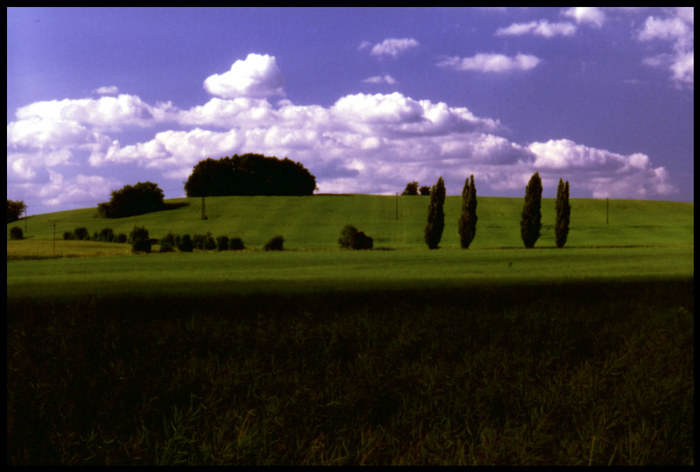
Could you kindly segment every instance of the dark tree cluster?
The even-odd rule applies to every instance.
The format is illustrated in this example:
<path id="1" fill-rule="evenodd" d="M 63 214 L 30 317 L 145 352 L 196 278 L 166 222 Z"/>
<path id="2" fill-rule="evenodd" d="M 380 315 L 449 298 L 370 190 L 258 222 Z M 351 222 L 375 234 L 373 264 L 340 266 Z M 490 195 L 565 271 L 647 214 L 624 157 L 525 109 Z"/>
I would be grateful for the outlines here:
<path id="1" fill-rule="evenodd" d="M 258 154 L 248 154 L 225 157 L 216 160 L 210 158 L 199 162 L 194 168 L 192 174 L 185 183 L 185 189 L 187 197 L 206 196 L 263 195 L 288 196 L 298 196 L 311 195 L 316 188 L 316 179 L 301 163 L 295 162 L 287 158 L 281 160 L 275 157 L 268 157 Z"/>
<path id="2" fill-rule="evenodd" d="M 120 218 L 133 216 L 161 210 L 165 208 L 164 198 L 164 194 L 157 184 L 150 182 L 140 182 L 133 186 L 127 185 L 121 189 L 113 191 L 109 202 L 102 203 L 98 204 L 98 211 L 100 216 L 110 218 Z"/>
<path id="3" fill-rule="evenodd" d="M 419 195 L 419 194 L 423 196 L 430 195 L 431 188 L 428 186 L 419 186 L 418 181 L 414 181 L 408 183 L 405 188 L 401 195 L 404 196 L 415 196 Z"/>
<path id="4" fill-rule="evenodd" d="M 372 249 L 373 245 L 373 238 L 358 230 L 353 225 L 346 225 L 341 232 L 341 236 L 338 241 L 341 248 L 361 250 L 364 249 Z"/>
<path id="5" fill-rule="evenodd" d="M 22 201 L 14 201 L 7 199 L 7 223 L 13 222 L 19 220 L 21 214 L 25 211 L 26 207 L 25 203 Z"/>

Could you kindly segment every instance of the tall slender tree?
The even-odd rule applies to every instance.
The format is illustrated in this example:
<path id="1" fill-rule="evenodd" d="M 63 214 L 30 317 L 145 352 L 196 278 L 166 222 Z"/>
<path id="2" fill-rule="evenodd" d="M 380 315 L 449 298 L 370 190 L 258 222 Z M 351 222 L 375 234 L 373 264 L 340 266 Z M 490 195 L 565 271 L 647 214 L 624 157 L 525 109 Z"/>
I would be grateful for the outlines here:
<path id="1" fill-rule="evenodd" d="M 444 203 L 446 191 L 443 179 L 441 176 L 432 188 L 430 194 L 430 201 L 427 220 L 427 224 L 425 228 L 425 241 L 430 249 L 437 249 L 444 229 Z"/>
<path id="2" fill-rule="evenodd" d="M 531 178 L 526 188 L 525 200 L 520 223 L 521 227 L 521 236 L 526 248 L 532 248 L 540 235 L 541 225 L 541 206 L 542 186 L 541 179 L 537 171 Z"/>
<path id="3" fill-rule="evenodd" d="M 570 215 L 569 192 L 569 181 L 564 182 L 560 177 L 557 190 L 556 209 L 556 220 L 555 224 L 556 246 L 561 249 L 565 244 L 567 240 L 569 229 Z"/>
<path id="4" fill-rule="evenodd" d="M 458 226 L 460 237 L 460 241 L 462 249 L 468 249 L 475 236 L 477 219 L 476 211 L 477 203 L 477 197 L 473 173 L 465 182 L 462 193 L 462 208 L 461 215 L 458 222 Z"/>

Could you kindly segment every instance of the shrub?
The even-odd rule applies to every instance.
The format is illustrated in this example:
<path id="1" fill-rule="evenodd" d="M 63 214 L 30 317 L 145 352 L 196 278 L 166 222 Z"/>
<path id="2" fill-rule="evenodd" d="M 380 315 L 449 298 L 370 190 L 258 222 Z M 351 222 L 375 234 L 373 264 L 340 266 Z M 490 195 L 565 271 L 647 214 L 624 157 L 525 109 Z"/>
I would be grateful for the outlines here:
<path id="1" fill-rule="evenodd" d="M 360 250 L 361 249 L 372 249 L 373 245 L 373 239 L 364 233 L 359 231 L 352 225 L 345 226 L 341 232 L 341 236 L 338 240 L 340 246 L 343 248 Z"/>
<path id="2" fill-rule="evenodd" d="M 177 237 L 170 232 L 158 241 L 160 246 L 159 252 L 163 253 L 164 252 L 173 252 L 176 246 L 176 241 Z"/>
<path id="3" fill-rule="evenodd" d="M 75 239 L 74 233 L 67 231 L 66 230 L 63 234 L 63 239 L 66 240 L 71 240 Z"/>
<path id="4" fill-rule="evenodd" d="M 229 239 L 229 249 L 232 250 L 241 250 L 245 249 L 244 244 L 241 238 L 237 237 L 236 237 Z"/>
<path id="5" fill-rule="evenodd" d="M 23 239 L 23 233 L 22 229 L 16 226 L 10 229 L 10 238 L 13 240 L 19 240 Z"/>
<path id="6" fill-rule="evenodd" d="M 119 233 L 116 237 L 116 242 L 119 243 L 126 243 L 127 239 L 127 235 L 124 233 Z"/>
<path id="7" fill-rule="evenodd" d="M 151 241 L 149 237 L 148 229 L 141 227 L 135 227 L 130 234 L 129 239 L 131 243 L 133 252 L 151 252 Z"/>
<path id="8" fill-rule="evenodd" d="M 282 251 L 283 249 L 284 238 L 279 235 L 272 237 L 265 245 L 263 250 L 267 251 Z"/>
<path id="9" fill-rule="evenodd" d="M 229 248 L 229 239 L 228 237 L 224 235 L 225 236 L 220 236 L 216 238 L 216 248 L 218 251 L 222 251 L 230 249 Z"/>
<path id="10" fill-rule="evenodd" d="M 101 230 L 97 238 L 97 240 L 105 242 L 113 242 L 115 238 L 113 230 L 110 228 L 103 228 L 105 229 Z"/>
<path id="11" fill-rule="evenodd" d="M 75 229 L 74 233 L 75 237 L 75 239 L 80 240 L 88 240 L 90 239 L 88 230 L 84 227 L 80 227 Z"/>
<path id="12" fill-rule="evenodd" d="M 177 247 L 179 251 L 186 252 L 192 252 L 194 247 L 192 239 L 188 233 L 177 238 Z"/>

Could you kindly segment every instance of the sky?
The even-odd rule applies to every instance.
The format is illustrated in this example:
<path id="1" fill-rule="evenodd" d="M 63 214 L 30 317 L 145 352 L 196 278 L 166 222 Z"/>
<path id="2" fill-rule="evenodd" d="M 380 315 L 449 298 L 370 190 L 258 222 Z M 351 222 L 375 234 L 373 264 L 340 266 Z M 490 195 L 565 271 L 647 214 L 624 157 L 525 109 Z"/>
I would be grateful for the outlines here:
<path id="1" fill-rule="evenodd" d="M 318 193 L 396 194 L 412 180 L 431 187 L 442 175 L 449 195 L 460 195 L 465 179 L 473 173 L 478 196 L 522 197 L 534 171 L 542 176 L 544 198 L 554 198 L 559 178 L 570 181 L 571 198 L 610 198 L 693 201 L 694 8 L 592 8 L 27 8 L 7 8 L 7 197 L 27 203 L 28 215 L 94 206 L 109 199 L 112 191 L 144 181 L 156 182 L 168 198 L 184 197 L 184 183 L 199 160 L 252 152 L 301 162 L 316 178 Z"/>

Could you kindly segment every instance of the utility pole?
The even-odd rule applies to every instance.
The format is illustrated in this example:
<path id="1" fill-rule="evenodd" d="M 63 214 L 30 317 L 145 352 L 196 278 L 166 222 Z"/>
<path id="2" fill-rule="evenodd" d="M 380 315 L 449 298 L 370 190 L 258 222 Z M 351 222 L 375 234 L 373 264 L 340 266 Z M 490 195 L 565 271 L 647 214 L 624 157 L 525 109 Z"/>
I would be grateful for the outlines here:
<path id="1" fill-rule="evenodd" d="M 203 194 L 202 198 L 202 202 L 201 217 L 202 220 L 206 220 L 207 218 L 205 212 L 205 197 Z"/>
<path id="2" fill-rule="evenodd" d="M 606 225 L 610 224 L 609 223 L 609 198 L 606 198 Z"/>

